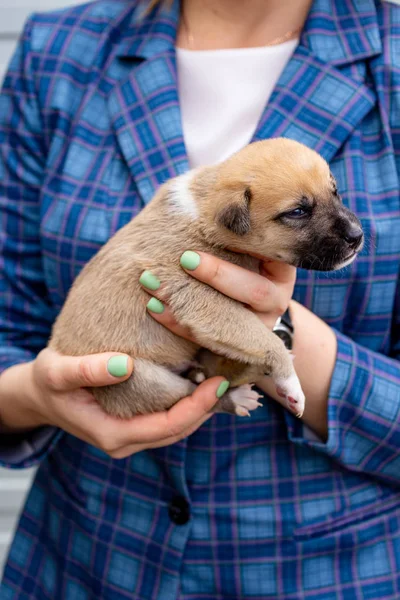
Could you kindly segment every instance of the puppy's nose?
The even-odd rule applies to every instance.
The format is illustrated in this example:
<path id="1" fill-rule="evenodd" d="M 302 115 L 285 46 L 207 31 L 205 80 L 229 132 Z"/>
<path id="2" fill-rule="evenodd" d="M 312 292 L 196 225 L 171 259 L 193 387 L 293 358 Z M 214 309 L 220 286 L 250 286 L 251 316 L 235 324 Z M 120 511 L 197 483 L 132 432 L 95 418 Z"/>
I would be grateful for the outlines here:
<path id="1" fill-rule="evenodd" d="M 363 236 L 363 232 L 361 228 L 355 224 L 351 224 L 346 230 L 343 237 L 344 237 L 345 241 L 351 246 L 355 248 L 359 245 L 362 240 Z"/>

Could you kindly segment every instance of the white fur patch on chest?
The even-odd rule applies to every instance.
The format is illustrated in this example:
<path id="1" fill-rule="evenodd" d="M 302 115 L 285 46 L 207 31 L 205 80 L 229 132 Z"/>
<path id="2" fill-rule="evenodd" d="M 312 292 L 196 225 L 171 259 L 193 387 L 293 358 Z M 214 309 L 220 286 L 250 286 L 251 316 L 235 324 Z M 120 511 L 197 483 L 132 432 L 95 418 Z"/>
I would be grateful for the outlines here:
<path id="1" fill-rule="evenodd" d="M 193 177 L 193 172 L 190 171 L 178 177 L 171 183 L 169 193 L 169 201 L 172 211 L 183 216 L 188 216 L 193 219 L 197 219 L 199 215 L 197 204 L 193 195 L 190 189 L 190 184 Z"/>

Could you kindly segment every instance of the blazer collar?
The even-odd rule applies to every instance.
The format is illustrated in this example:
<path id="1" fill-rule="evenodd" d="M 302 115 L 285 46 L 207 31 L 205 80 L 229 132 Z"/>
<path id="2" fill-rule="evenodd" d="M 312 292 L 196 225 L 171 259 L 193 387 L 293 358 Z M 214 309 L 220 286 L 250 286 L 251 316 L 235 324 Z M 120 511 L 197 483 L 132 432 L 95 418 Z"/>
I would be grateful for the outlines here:
<path id="1" fill-rule="evenodd" d="M 374 93 L 363 77 L 359 74 L 355 77 L 352 69 L 345 67 L 348 62 L 362 64 L 361 60 L 379 54 L 381 50 L 375 6 L 373 0 L 315 0 L 307 20 L 299 45 L 284 70 L 264 111 L 252 140 L 282 136 L 300 141 L 321 153 L 328 162 L 332 160 L 356 126 L 372 108 L 375 102 Z M 183 136 L 177 85 L 175 44 L 179 13 L 179 1 L 175 0 L 170 8 L 161 5 L 144 19 L 139 19 L 138 10 L 128 15 L 130 26 L 120 30 L 127 32 L 117 47 L 117 55 L 124 64 L 127 77 L 114 86 L 108 98 L 108 104 L 112 125 L 122 152 L 144 202 L 148 203 L 161 183 L 186 171 L 189 167 Z"/>
<path id="2" fill-rule="evenodd" d="M 374 0 L 314 0 L 302 33 L 300 44 L 308 49 L 319 59 L 332 65 L 341 65 L 355 62 L 379 54 L 382 50 L 376 8 Z M 179 19 L 180 0 L 174 0 L 170 6 L 161 5 L 143 18 L 143 6 L 139 4 L 130 16 L 130 20 L 123 36 L 116 49 L 117 56 L 123 58 L 135 57 L 147 59 L 174 48 L 175 44 Z"/>

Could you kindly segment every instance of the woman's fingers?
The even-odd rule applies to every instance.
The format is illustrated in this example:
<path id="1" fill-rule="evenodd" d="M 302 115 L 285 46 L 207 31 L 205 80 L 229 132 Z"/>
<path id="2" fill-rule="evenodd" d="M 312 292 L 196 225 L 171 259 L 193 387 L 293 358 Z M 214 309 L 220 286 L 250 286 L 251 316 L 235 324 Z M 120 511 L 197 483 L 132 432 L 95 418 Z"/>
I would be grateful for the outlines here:
<path id="1" fill-rule="evenodd" d="M 288 264 L 270 260 L 272 261 L 265 261 L 261 262 L 260 273 L 263 276 L 276 283 L 294 287 L 296 279 L 296 268 Z"/>
<path id="2" fill-rule="evenodd" d="M 211 416 L 213 407 L 227 387 L 226 380 L 220 377 L 215 377 L 204 382 L 195 390 L 193 394 L 179 401 L 169 411 L 136 416 L 128 420 L 123 420 L 106 414 L 87 390 L 82 389 L 66 394 L 59 395 L 57 406 L 57 415 L 53 424 L 99 448 L 114 458 L 120 458 L 147 448 L 154 448 L 172 444 L 189 435 Z"/>
<path id="3" fill-rule="evenodd" d="M 111 457 L 118 459 L 122 459 L 144 450 L 149 449 L 154 449 L 174 444 L 189 436 L 201 426 L 206 421 L 213 415 L 208 414 L 197 421 L 190 427 L 179 435 L 171 437 L 149 444 L 135 444 L 124 446 L 113 452 Z"/>
<path id="4" fill-rule="evenodd" d="M 181 255 L 180 263 L 187 273 L 225 295 L 252 309 L 269 329 L 273 327 L 278 316 L 284 313 L 292 296 L 296 275 L 296 269 L 292 266 L 274 261 L 265 261 L 260 263 L 260 273 L 255 273 L 209 254 L 201 252 L 187 251 Z M 191 341 L 195 341 L 190 331 L 177 323 L 171 311 L 167 306 L 168 299 L 164 297 L 162 284 L 151 272 L 145 271 L 140 278 L 140 282 L 146 291 L 153 296 L 149 300 L 147 307 L 150 314 L 159 322 L 169 329 L 175 334 Z"/>
<path id="5" fill-rule="evenodd" d="M 183 326 L 177 323 L 170 308 L 166 305 L 157 300 L 156 303 L 149 301 L 147 308 L 148 311 L 154 319 L 174 333 L 176 335 L 186 339 L 190 341 L 195 342 L 195 340 L 190 331 L 189 328 Z"/>
<path id="6" fill-rule="evenodd" d="M 215 377 L 204 382 L 195 390 L 193 394 L 179 401 L 167 411 L 150 414 L 136 416 L 128 420 L 114 418 L 107 415 L 98 407 L 97 403 L 83 402 L 75 415 L 77 421 L 76 426 L 94 441 L 96 445 L 114 457 L 116 451 L 128 446 L 140 445 L 147 448 L 154 444 L 166 445 L 169 438 L 180 439 L 199 422 L 209 417 L 218 399 L 218 390 L 225 380 L 220 377 Z M 69 418 L 70 423 L 74 418 L 70 413 Z M 70 410 L 74 408 L 70 406 Z"/>
<path id="7" fill-rule="evenodd" d="M 170 437 L 180 436 L 195 423 L 209 414 L 218 400 L 217 391 L 224 379 L 220 377 L 215 377 L 204 382 L 196 388 L 192 395 L 182 399 L 173 406 L 167 411 L 148 415 L 138 416 L 131 420 L 131 427 L 128 421 L 123 432 L 125 439 L 125 444 L 132 442 L 146 444 L 150 444 L 157 443 Z"/>
<path id="8" fill-rule="evenodd" d="M 275 284 L 260 275 L 206 253 L 187 251 L 181 256 L 181 266 L 192 276 L 217 290 L 227 296 L 237 301 L 252 307 L 256 311 L 263 312 L 269 308 L 275 292 Z M 146 291 L 157 299 L 163 301 L 163 296 L 162 284 L 156 289 L 151 289 L 152 278 L 149 276 L 149 272 L 144 272 L 139 280 Z M 147 308 L 156 314 L 163 309 L 159 302 L 150 300 Z"/>
<path id="9" fill-rule="evenodd" d="M 275 304 L 275 297 L 277 292 L 275 284 L 259 274 L 255 273 L 206 253 L 189 251 L 184 253 L 181 258 L 181 265 L 190 275 L 212 287 L 227 296 L 250 307 L 259 312 L 264 312 L 270 310 Z"/>
<path id="10" fill-rule="evenodd" d="M 144 271 L 141 276 L 139 281 L 146 292 L 150 294 L 147 309 L 149 313 L 154 319 L 174 333 L 176 335 L 191 341 L 195 341 L 189 329 L 177 323 L 172 312 L 165 302 L 165 296 L 162 285 L 158 279 L 149 271 Z"/>

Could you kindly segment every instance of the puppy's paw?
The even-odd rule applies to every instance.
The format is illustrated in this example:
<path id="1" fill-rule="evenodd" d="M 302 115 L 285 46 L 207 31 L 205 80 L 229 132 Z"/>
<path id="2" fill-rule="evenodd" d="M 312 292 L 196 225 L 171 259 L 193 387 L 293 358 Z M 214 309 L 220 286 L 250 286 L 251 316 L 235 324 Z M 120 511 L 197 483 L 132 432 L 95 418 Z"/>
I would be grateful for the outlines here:
<path id="1" fill-rule="evenodd" d="M 242 416 L 246 416 L 250 417 L 250 411 L 254 410 L 258 407 L 263 405 L 258 401 L 261 397 L 257 392 L 253 390 L 251 385 L 247 384 L 232 389 L 229 393 L 229 398 L 233 404 L 233 411 L 235 415 Z"/>
<path id="2" fill-rule="evenodd" d="M 296 374 L 294 373 L 285 379 L 276 379 L 275 381 L 277 394 L 286 400 L 287 407 L 297 417 L 301 417 L 303 414 L 305 406 L 305 396 L 302 390 L 300 382 Z"/>

